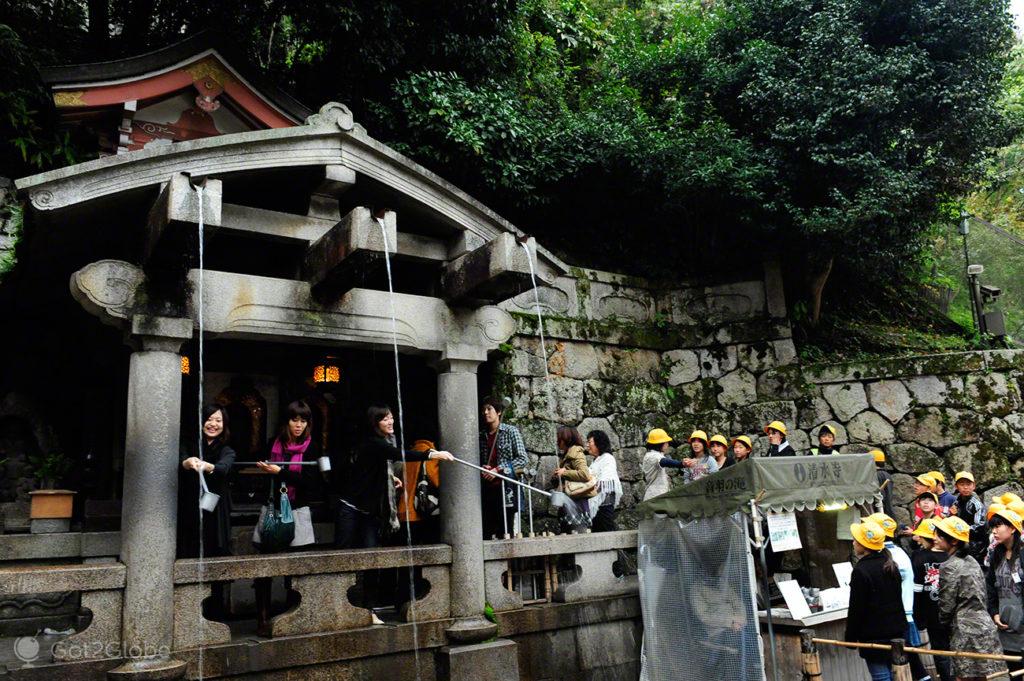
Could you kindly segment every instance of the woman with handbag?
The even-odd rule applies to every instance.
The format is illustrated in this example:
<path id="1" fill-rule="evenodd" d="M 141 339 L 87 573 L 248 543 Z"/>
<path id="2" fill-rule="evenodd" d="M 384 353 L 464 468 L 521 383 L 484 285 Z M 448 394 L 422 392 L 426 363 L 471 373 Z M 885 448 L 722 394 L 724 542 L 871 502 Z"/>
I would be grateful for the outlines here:
<path id="1" fill-rule="evenodd" d="M 589 524 L 590 518 L 589 499 L 597 495 L 598 491 L 597 480 L 591 473 L 587 464 L 583 440 L 577 428 L 562 425 L 557 429 L 556 443 L 561 456 L 558 468 L 553 472 L 552 485 L 566 493 L 576 505 L 577 513 L 573 515 Z M 569 527 L 570 530 L 579 528 Z"/>
<path id="2" fill-rule="evenodd" d="M 312 545 L 315 541 L 309 503 L 323 499 L 324 476 L 316 465 L 303 465 L 303 462 L 315 462 L 321 456 L 319 446 L 311 436 L 311 409 L 305 401 L 298 400 L 289 404 L 286 410 L 286 419 L 277 435 L 268 444 L 268 459 L 256 463 L 260 471 L 270 476 L 270 497 L 261 514 L 253 535 L 254 545 L 260 553 L 272 553 Z M 272 582 L 270 577 L 254 579 L 257 610 L 257 634 L 270 636 L 270 609 Z M 263 536 L 274 528 L 274 518 L 276 514 L 292 518 L 291 540 L 286 545 L 276 531 L 274 537 Z"/>
<path id="3" fill-rule="evenodd" d="M 367 411 L 368 436 L 357 447 L 341 482 L 341 489 L 335 523 L 335 548 L 370 548 L 379 546 L 383 535 L 391 534 L 400 528 L 398 517 L 398 491 L 403 483 L 392 472 L 390 463 L 404 461 L 450 461 L 454 459 L 452 453 L 430 449 L 424 451 L 400 450 L 395 443 L 395 419 L 389 406 L 373 405 Z M 368 575 L 364 582 L 364 599 L 366 607 L 372 609 L 376 603 L 378 579 L 376 575 Z M 383 624 L 374 613 L 373 624 Z"/>

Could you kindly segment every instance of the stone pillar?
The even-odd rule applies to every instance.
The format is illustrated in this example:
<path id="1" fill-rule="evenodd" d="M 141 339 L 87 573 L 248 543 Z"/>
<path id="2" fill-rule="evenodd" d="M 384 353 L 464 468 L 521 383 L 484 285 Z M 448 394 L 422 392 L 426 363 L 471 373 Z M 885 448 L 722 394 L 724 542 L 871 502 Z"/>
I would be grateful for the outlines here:
<path id="1" fill-rule="evenodd" d="M 122 509 L 121 560 L 128 568 L 123 602 L 122 637 L 127 663 L 109 673 L 111 678 L 147 678 L 158 670 L 162 678 L 180 678 L 185 673 L 185 663 L 168 658 L 173 643 L 174 599 L 173 569 L 176 555 L 177 491 L 181 398 L 180 345 L 192 336 L 192 321 L 187 319 L 135 315 L 132 319 L 132 336 L 140 345 L 130 358 Z"/>
<path id="2" fill-rule="evenodd" d="M 452 462 L 443 466 L 440 493 L 442 536 L 444 541 L 452 546 L 453 555 L 451 569 L 451 614 L 455 621 L 447 633 L 452 642 L 473 642 L 486 640 L 496 634 L 497 626 L 484 618 L 485 590 L 483 553 L 480 472 Z M 438 366 L 438 390 L 440 445 L 461 459 L 479 465 L 479 415 L 476 374 L 479 360 L 444 359 Z"/>

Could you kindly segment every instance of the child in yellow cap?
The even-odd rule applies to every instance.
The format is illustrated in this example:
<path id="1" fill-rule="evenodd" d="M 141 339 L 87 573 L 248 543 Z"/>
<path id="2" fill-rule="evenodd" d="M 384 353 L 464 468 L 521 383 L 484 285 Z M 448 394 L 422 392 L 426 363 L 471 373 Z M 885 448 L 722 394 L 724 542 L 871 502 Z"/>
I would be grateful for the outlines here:
<path id="1" fill-rule="evenodd" d="M 969 544 L 968 551 L 980 564 L 985 560 L 987 551 L 986 513 L 984 504 L 975 492 L 975 478 L 969 471 L 958 471 L 953 478 L 957 494 L 950 511 L 965 521 L 971 528 L 971 540 Z"/>
<path id="2" fill-rule="evenodd" d="M 753 450 L 753 444 L 751 439 L 745 435 L 741 435 L 733 438 L 732 442 L 733 456 L 736 463 L 740 462 L 749 458 Z"/>
<path id="3" fill-rule="evenodd" d="M 938 591 L 939 573 L 941 566 L 948 558 L 948 554 L 934 548 L 934 531 L 935 519 L 929 518 L 922 520 L 913 532 L 913 539 L 920 547 L 910 555 L 914 578 L 914 619 L 918 629 L 928 631 L 932 649 L 948 650 L 949 630 L 938 618 Z M 942 679 L 952 679 L 951 662 L 949 658 L 935 656 L 934 660 L 938 668 Z"/>
<path id="4" fill-rule="evenodd" d="M 786 425 L 780 421 L 773 421 L 763 428 L 769 440 L 769 449 L 765 455 L 766 457 L 789 456 L 795 456 L 796 452 L 788 442 Z"/>
<path id="5" fill-rule="evenodd" d="M 978 653 L 988 655 L 999 654 L 1002 650 L 994 621 L 986 609 L 987 595 L 981 568 L 967 552 L 971 528 L 961 518 L 950 516 L 935 523 L 935 547 L 950 556 L 941 566 L 939 575 L 940 591 L 939 609 L 941 619 L 950 623 L 950 650 Z M 963 679 L 986 679 L 990 674 L 1005 673 L 1006 668 L 1003 662 L 988 659 L 954 658 L 953 670 L 956 677 Z"/>
<path id="6" fill-rule="evenodd" d="M 721 434 L 716 434 L 709 439 L 709 447 L 711 455 L 714 458 L 719 470 L 726 468 L 734 464 L 735 460 L 728 455 L 729 447 L 729 441 Z"/>
<path id="7" fill-rule="evenodd" d="M 988 613 L 993 617 L 1004 653 L 1008 655 L 1021 655 L 1024 650 L 1024 608 L 1021 597 L 1024 586 L 1024 564 L 1022 560 L 1022 517 L 1006 506 L 995 511 L 988 524 L 996 544 L 991 555 L 991 564 L 986 574 L 986 585 Z M 1022 667 L 1016 663 L 1008 663 L 1012 672 Z"/>
<path id="8" fill-rule="evenodd" d="M 901 593 L 901 580 L 899 570 L 885 546 L 886 533 L 881 526 L 869 518 L 850 526 L 854 552 L 859 559 L 853 569 L 850 585 L 850 595 L 845 634 L 845 639 L 850 642 L 873 643 L 884 643 L 904 636 L 906 624 Z M 860 649 L 859 654 L 865 660 L 871 679 L 891 678 L 891 653 L 887 650 Z"/>

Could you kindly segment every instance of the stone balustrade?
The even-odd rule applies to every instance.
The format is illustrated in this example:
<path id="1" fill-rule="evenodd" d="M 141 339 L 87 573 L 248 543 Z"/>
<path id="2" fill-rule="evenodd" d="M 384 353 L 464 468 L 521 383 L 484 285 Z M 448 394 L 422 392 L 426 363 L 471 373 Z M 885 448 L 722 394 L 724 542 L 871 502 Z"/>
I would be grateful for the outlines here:
<path id="1" fill-rule="evenodd" d="M 121 657 L 123 653 L 121 639 L 123 594 L 126 582 L 126 567 L 120 563 L 103 563 L 49 566 L 27 565 L 5 565 L 0 568 L 0 596 L 8 596 L 75 591 L 81 592 L 81 608 L 91 613 L 91 621 L 86 628 L 56 643 L 52 650 L 54 662 L 68 662 Z"/>
<path id="2" fill-rule="evenodd" d="M 349 593 L 356 585 L 359 573 L 369 570 L 414 566 L 421 569 L 422 580 L 430 585 L 424 594 L 417 593 L 415 606 L 401 609 L 406 622 L 445 619 L 449 617 L 449 567 L 452 557 L 451 547 L 444 545 L 348 550 L 313 551 L 252 556 L 211 558 L 200 561 L 192 559 L 176 561 L 174 573 L 174 650 L 180 650 L 230 642 L 230 632 L 227 625 L 202 618 L 202 601 L 211 595 L 211 582 L 268 577 L 291 577 L 291 589 L 299 595 L 298 603 L 271 620 L 272 637 L 338 632 L 371 626 L 371 612 L 350 602 Z"/>
<path id="3" fill-rule="evenodd" d="M 544 556 L 552 557 L 570 555 L 576 568 L 575 579 L 561 581 L 549 596 L 551 601 L 568 603 L 613 596 L 638 594 L 638 580 L 636 575 L 616 576 L 612 568 L 623 550 L 635 549 L 637 545 L 636 531 L 628 530 L 615 532 L 549 536 L 524 539 L 485 541 L 484 546 L 486 598 L 496 612 L 515 610 L 524 606 L 521 594 L 507 589 L 505 577 L 511 568 L 511 560 Z"/>

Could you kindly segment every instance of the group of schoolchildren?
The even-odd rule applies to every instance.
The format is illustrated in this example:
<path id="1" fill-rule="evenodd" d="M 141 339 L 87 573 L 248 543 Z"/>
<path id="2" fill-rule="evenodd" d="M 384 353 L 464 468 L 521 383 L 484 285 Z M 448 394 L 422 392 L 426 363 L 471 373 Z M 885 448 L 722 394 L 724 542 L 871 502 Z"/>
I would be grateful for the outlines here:
<path id="1" fill-rule="evenodd" d="M 749 436 L 741 435 L 728 439 L 722 434 L 715 434 L 709 438 L 705 430 L 693 430 L 687 442 L 689 455 L 679 459 L 669 456 L 670 449 L 679 447 L 679 443 L 662 428 L 656 428 L 649 431 L 646 442 L 647 450 L 640 465 L 646 484 L 644 501 L 669 491 L 670 483 L 667 469 L 678 469 L 684 483 L 689 483 L 745 460 L 752 455 L 755 445 Z M 787 426 L 781 421 L 773 421 L 764 427 L 768 442 L 768 449 L 760 456 L 767 457 L 794 456 L 798 454 L 787 439 Z M 837 431 L 835 427 L 825 424 L 818 431 L 818 446 L 810 450 L 811 455 L 827 455 L 836 453 L 834 447 Z"/>
<path id="2" fill-rule="evenodd" d="M 956 495 L 946 491 L 943 473 L 934 470 L 916 477 L 913 525 L 900 528 L 890 514 L 876 513 L 851 526 L 857 563 L 853 570 L 846 634 L 847 641 L 866 643 L 888 643 L 895 638 L 903 638 L 908 646 L 921 646 L 921 632 L 927 631 L 931 649 L 993 655 L 1021 655 L 1024 650 L 1024 567 L 1021 562 L 1021 535 L 1024 528 L 1024 502 L 1012 492 L 995 498 L 987 510 L 975 491 L 975 479 L 969 471 L 959 471 L 954 477 Z M 933 660 L 942 681 L 984 679 L 1003 672 L 1022 669 L 1021 663 L 974 657 L 935 656 Z M 873 681 L 893 680 L 889 650 L 861 649 Z M 932 679 L 917 654 L 908 655 L 914 680 Z M 908 556 L 908 547 L 896 543 L 902 538 L 917 546 Z"/>

